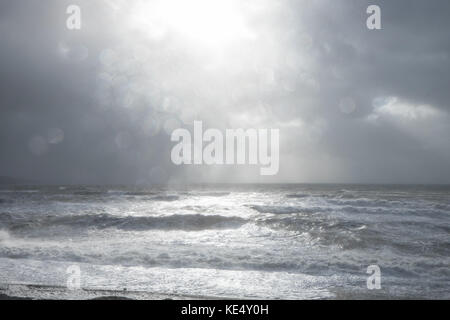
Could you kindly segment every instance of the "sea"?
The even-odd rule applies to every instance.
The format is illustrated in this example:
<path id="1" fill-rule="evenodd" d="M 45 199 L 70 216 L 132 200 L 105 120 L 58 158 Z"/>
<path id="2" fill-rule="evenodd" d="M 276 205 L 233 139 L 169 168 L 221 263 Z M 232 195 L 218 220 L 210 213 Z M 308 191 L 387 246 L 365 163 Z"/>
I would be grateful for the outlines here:
<path id="1" fill-rule="evenodd" d="M 29 290 L 38 286 L 45 288 L 67 288 L 78 293 L 77 299 L 90 290 L 109 290 L 119 292 L 137 292 L 195 297 L 250 299 L 450 299 L 450 186 L 318 184 L 240 184 L 199 184 L 178 186 L 0 186 L 0 289 L 6 294 L 41 298 L 42 290 Z"/>

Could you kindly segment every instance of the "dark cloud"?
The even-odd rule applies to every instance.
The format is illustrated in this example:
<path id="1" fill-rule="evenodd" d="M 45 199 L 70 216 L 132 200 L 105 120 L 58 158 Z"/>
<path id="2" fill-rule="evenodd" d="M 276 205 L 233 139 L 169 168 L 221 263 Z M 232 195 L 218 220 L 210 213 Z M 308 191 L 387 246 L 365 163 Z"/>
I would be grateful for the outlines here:
<path id="1" fill-rule="evenodd" d="M 7 1 L 0 4 L 0 174 L 49 182 L 94 183 L 142 183 L 166 181 L 174 182 L 207 180 L 215 182 L 270 181 L 433 183 L 450 183 L 449 115 L 450 51 L 450 3 L 446 1 L 259 1 L 234 4 L 242 19 L 230 20 L 227 25 L 200 26 L 181 13 L 171 13 L 170 24 L 153 13 L 153 1 Z M 220 128 L 253 127 L 258 128 L 279 127 L 281 131 L 280 174 L 263 181 L 252 168 L 176 167 L 170 163 L 170 132 L 177 124 L 190 128 L 194 119 L 203 121 L 209 126 Z M 71 3 L 81 5 L 83 23 L 81 31 L 70 31 L 65 28 L 66 8 Z M 382 11 L 382 30 L 371 31 L 366 28 L 366 9 L 369 4 L 378 4 Z M 191 23 L 191 30 L 182 27 L 183 23 Z M 179 9 L 189 15 L 191 11 L 185 7 Z M 55 133 L 63 133 L 63 138 L 55 138 Z"/>

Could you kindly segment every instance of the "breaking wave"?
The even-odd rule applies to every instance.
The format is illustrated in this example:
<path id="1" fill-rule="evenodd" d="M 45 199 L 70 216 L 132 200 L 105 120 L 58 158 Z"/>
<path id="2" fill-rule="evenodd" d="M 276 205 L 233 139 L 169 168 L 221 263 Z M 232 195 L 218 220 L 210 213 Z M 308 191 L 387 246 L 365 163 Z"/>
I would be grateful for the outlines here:
<path id="1" fill-rule="evenodd" d="M 59 217 L 57 216 L 46 216 L 34 219 L 30 219 L 16 218 L 8 214 L 2 214 L 0 217 L 1 224 L 7 226 L 9 230 L 20 230 L 30 228 L 40 228 L 60 226 L 67 226 L 75 228 L 92 228 L 101 229 L 114 228 L 124 230 L 134 230 L 139 231 L 159 229 L 160 230 L 173 230 L 196 231 L 207 229 L 218 229 L 237 228 L 248 222 L 247 220 L 237 217 L 227 217 L 219 215 L 173 215 L 157 217 L 147 216 L 127 216 L 123 217 L 106 214 L 78 215 L 72 215 Z"/>
<path id="2" fill-rule="evenodd" d="M 191 195 L 196 196 L 214 197 L 220 197 L 227 196 L 231 194 L 230 192 L 200 192 L 198 193 L 194 193 Z"/>
<path id="3" fill-rule="evenodd" d="M 157 201 L 166 201 L 168 202 L 175 201 L 179 200 L 179 196 L 173 195 L 158 195 L 160 196 L 155 196 L 150 198 L 150 200 Z"/>
<path id="4" fill-rule="evenodd" d="M 309 197 L 309 194 L 289 194 L 285 196 L 288 198 L 304 198 Z"/>
<path id="5" fill-rule="evenodd" d="M 308 213 L 314 213 L 324 211 L 326 210 L 326 208 L 316 207 L 312 207 L 290 206 L 281 206 L 259 205 L 249 205 L 250 208 L 255 210 L 260 213 L 281 214 L 285 214 Z"/>

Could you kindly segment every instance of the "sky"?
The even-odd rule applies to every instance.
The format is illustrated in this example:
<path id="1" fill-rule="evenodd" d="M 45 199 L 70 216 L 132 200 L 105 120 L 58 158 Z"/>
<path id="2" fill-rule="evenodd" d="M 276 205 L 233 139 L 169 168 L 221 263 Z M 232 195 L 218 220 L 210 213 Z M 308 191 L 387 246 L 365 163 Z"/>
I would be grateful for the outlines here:
<path id="1" fill-rule="evenodd" d="M 0 7 L 0 174 L 47 183 L 94 184 L 128 184 L 209 182 L 312 183 L 396 183 L 439 184 L 450 183 L 450 36 L 450 2 L 446 0 L 357 1 L 353 0 L 257 0 L 239 1 L 201 0 L 129 1 L 121 0 L 75 1 L 2 0 Z M 194 120 L 202 121 L 204 127 L 221 129 L 276 128 L 280 130 L 280 166 L 277 176 L 260 176 L 259 166 L 215 165 L 174 165 L 170 159 L 172 131 L 177 128 L 192 129 Z M 378 5 L 381 9 L 381 30 L 369 30 L 366 26 L 368 5 Z M 68 5 L 77 5 L 81 10 L 81 30 L 69 30 L 66 25 Z"/>

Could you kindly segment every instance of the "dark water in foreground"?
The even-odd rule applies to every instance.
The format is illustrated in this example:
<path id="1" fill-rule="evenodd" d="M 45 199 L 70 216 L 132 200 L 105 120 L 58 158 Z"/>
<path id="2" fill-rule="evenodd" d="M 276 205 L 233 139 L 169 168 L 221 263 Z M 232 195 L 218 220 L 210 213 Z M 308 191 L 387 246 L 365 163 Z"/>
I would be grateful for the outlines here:
<path id="1" fill-rule="evenodd" d="M 245 298 L 431 298 L 450 299 L 450 187 L 401 186 L 315 185 L 209 185 L 172 188 L 92 186 L 16 187 L 0 187 L 0 283 L 39 284 L 65 286 L 68 278 L 67 267 L 75 265 L 81 269 L 81 287 L 88 288 L 122 289 L 177 294 Z M 368 290 L 366 285 L 368 265 L 378 265 L 381 270 L 381 290 Z"/>

